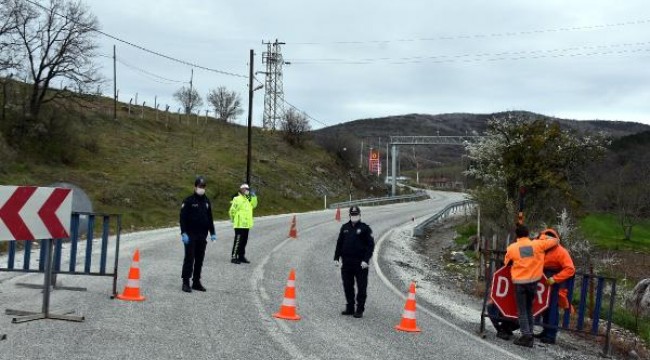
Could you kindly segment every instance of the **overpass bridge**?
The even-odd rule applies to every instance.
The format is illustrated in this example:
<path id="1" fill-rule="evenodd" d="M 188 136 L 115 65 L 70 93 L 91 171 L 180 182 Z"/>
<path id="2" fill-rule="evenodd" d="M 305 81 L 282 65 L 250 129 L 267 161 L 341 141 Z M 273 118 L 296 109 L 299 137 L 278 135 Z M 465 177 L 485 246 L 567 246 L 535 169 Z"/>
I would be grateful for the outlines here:
<path id="1" fill-rule="evenodd" d="M 392 156 L 391 167 L 392 180 L 391 183 L 391 195 L 396 196 L 396 188 L 397 180 L 395 175 L 397 163 L 396 161 L 398 153 L 398 146 L 403 145 L 456 145 L 463 146 L 469 143 L 478 141 L 483 136 L 390 136 L 391 158 Z"/>

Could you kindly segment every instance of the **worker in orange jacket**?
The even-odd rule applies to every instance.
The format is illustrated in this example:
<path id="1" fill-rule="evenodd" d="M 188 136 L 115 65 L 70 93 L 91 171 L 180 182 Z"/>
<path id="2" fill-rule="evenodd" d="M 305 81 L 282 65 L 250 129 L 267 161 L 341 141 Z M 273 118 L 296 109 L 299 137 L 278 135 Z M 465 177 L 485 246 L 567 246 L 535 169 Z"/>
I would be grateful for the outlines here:
<path id="1" fill-rule="evenodd" d="M 544 268 L 544 273 L 547 277 L 547 285 L 553 286 L 551 289 L 552 293 L 551 298 L 555 297 L 554 293 L 557 293 L 558 305 L 552 314 L 550 307 L 542 316 L 542 321 L 543 325 L 549 325 L 539 334 L 533 336 L 539 338 L 542 343 L 553 344 L 556 342 L 557 330 L 559 323 L 559 308 L 570 309 L 571 307 L 567 297 L 568 291 L 563 284 L 575 274 L 575 267 L 572 259 L 569 253 L 565 248 L 558 244 L 558 245 L 550 249 L 545 253 Z M 538 240 L 555 239 L 560 239 L 558 233 L 553 229 L 549 228 L 540 232 Z"/>
<path id="2" fill-rule="evenodd" d="M 527 227 L 523 225 L 518 225 L 515 232 L 517 238 L 516 242 L 508 246 L 504 261 L 506 265 L 512 265 L 511 272 L 511 276 L 512 280 L 515 285 L 515 290 L 518 314 L 518 319 L 522 336 L 515 340 L 514 344 L 521 346 L 533 347 L 534 343 L 533 333 L 534 321 L 532 309 L 538 281 L 542 278 L 543 272 L 545 252 L 558 244 L 559 240 L 554 238 L 532 241 L 529 237 L 529 231 Z"/>

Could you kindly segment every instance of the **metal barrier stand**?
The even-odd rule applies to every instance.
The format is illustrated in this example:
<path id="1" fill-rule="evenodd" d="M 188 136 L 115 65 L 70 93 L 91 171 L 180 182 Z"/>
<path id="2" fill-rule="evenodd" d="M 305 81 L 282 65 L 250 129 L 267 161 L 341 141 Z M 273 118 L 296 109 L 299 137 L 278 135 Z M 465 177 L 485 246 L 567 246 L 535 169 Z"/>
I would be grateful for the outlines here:
<path id="1" fill-rule="evenodd" d="M 6 315 L 17 315 L 12 319 L 12 323 L 20 323 L 37 320 L 46 319 L 51 319 L 81 322 L 85 320 L 84 316 L 68 315 L 68 314 L 74 311 L 65 312 L 65 314 L 54 314 L 50 313 L 50 301 L 51 287 L 53 268 L 52 264 L 53 250 L 53 243 L 51 239 L 47 239 L 44 241 L 45 245 L 45 258 L 43 294 L 43 299 L 42 312 L 38 313 L 18 310 L 14 310 L 6 309 Z"/>
<path id="2" fill-rule="evenodd" d="M 51 281 L 50 285 L 53 290 L 83 291 L 87 291 L 87 288 L 81 287 L 74 287 L 62 286 L 57 280 L 57 274 L 61 269 L 54 269 L 54 272 L 51 277 Z M 61 238 L 56 240 L 56 250 L 54 253 L 55 258 L 54 260 L 54 264 L 60 264 L 61 244 Z M 25 288 L 38 289 L 44 289 L 43 285 L 27 283 L 16 283 L 16 287 L 17 286 Z M 24 266 L 28 266 L 29 262 L 28 257 L 29 252 L 26 248 Z M 45 240 L 41 241 L 41 249 L 45 248 L 44 244 Z"/>

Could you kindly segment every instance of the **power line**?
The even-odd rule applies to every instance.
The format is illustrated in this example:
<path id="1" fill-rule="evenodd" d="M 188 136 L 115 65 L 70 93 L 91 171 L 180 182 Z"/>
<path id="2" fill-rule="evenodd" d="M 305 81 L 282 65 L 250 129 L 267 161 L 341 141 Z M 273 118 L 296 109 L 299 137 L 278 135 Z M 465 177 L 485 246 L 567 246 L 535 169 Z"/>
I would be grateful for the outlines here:
<path id="1" fill-rule="evenodd" d="M 318 59 L 294 59 L 290 62 L 295 65 L 316 64 L 368 65 L 376 63 L 401 64 L 421 63 L 425 62 L 438 63 L 470 62 L 532 59 L 554 57 L 570 57 L 630 53 L 643 51 L 647 51 L 647 49 L 613 51 L 570 53 L 575 51 L 588 50 L 606 49 L 639 46 L 649 46 L 650 42 L 638 42 L 636 43 L 630 43 L 588 46 L 539 50 L 529 50 L 508 52 L 446 55 L 401 57 L 397 58 L 383 57 L 355 59 L 328 58 Z"/>
<path id="2" fill-rule="evenodd" d="M 138 67 L 129 64 L 118 58 L 116 61 L 121 64 L 131 69 L 154 78 L 156 79 L 149 78 L 152 80 L 156 82 L 165 84 L 180 83 L 187 83 L 187 81 L 182 81 L 170 79 L 153 73 Z M 159 81 L 155 79 L 163 80 L 166 82 Z"/>
<path id="3" fill-rule="evenodd" d="M 304 111 L 295 106 L 284 99 L 284 97 L 280 97 L 280 98 L 284 103 L 288 105 L 295 110 L 303 114 L 308 118 L 311 120 L 316 122 L 322 125 L 327 127 L 329 125 L 321 121 L 314 118 L 308 114 Z"/>
<path id="4" fill-rule="evenodd" d="M 242 78 L 247 78 L 247 76 L 203 66 L 184 60 L 172 57 L 136 44 L 120 38 L 95 28 L 87 28 L 90 30 L 112 39 L 140 50 L 162 58 L 188 66 L 224 75 Z M 56 15 L 74 23 L 80 26 L 84 26 L 60 13 L 52 12 L 52 10 L 43 5 L 31 0 L 24 0 L 27 2 L 37 6 Z"/>
<path id="5" fill-rule="evenodd" d="M 640 19 L 642 20 L 629 21 L 607 24 L 584 26 L 566 27 L 547 29 L 541 29 L 525 31 L 508 32 L 481 34 L 481 33 L 465 35 L 441 36 L 425 38 L 396 39 L 388 40 L 335 41 L 331 42 L 291 42 L 290 45 L 345 45 L 376 44 L 398 43 L 411 42 L 436 41 L 479 39 L 501 37 L 511 37 L 525 35 L 566 32 L 586 30 L 596 30 L 619 27 L 639 25 L 650 24 L 650 19 Z"/>

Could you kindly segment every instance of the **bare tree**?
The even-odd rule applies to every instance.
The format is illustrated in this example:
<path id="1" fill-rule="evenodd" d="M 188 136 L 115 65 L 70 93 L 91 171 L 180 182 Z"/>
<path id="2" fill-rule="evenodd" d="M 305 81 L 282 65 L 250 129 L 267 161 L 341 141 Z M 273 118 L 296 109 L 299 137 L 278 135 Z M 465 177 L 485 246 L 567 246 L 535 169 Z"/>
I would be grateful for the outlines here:
<path id="1" fill-rule="evenodd" d="M 194 88 L 190 90 L 190 88 L 183 86 L 174 93 L 174 97 L 182 106 L 187 116 L 204 105 L 203 100 L 196 89 Z"/>
<path id="2" fill-rule="evenodd" d="M 207 102 L 214 108 L 217 118 L 227 122 L 232 121 L 244 112 L 241 106 L 241 97 L 234 91 L 228 91 L 223 85 L 215 90 L 214 89 L 209 92 L 207 96 Z"/>
<path id="3" fill-rule="evenodd" d="M 26 69 L 27 75 L 33 82 L 31 92 L 29 96 L 29 109 L 32 117 L 38 117 L 43 104 L 50 102 L 60 97 L 73 94 L 66 91 L 50 91 L 51 84 L 56 79 L 66 86 L 73 87 L 81 93 L 93 88 L 100 80 L 97 67 L 93 60 L 98 46 L 95 40 L 96 32 L 99 26 L 98 20 L 80 1 L 68 0 L 49 0 L 49 7 L 35 5 L 31 3 L 26 4 L 14 13 L 16 24 L 16 36 L 27 59 Z"/>
<path id="4" fill-rule="evenodd" d="M 281 121 L 281 131 L 283 131 L 285 140 L 291 145 L 300 146 L 305 142 L 306 134 L 310 129 L 310 125 L 307 117 L 303 114 L 291 108 L 285 114 Z"/>
<path id="5" fill-rule="evenodd" d="M 10 0 L 0 0 L 0 72 L 13 68 L 17 66 L 16 51 L 16 42 L 13 36 L 16 29 L 15 17 L 14 15 L 19 5 L 16 1 Z"/>
<path id="6" fill-rule="evenodd" d="M 623 163 L 617 168 L 610 168 L 606 177 L 610 177 L 612 181 L 604 188 L 604 195 L 609 196 L 612 201 L 613 207 L 618 216 L 618 220 L 624 234 L 624 239 L 628 241 L 632 239 L 632 228 L 642 220 L 650 217 L 650 185 L 647 180 L 650 175 L 650 166 L 648 162 L 650 158 L 647 154 L 638 154 L 636 157 L 618 160 Z"/>

